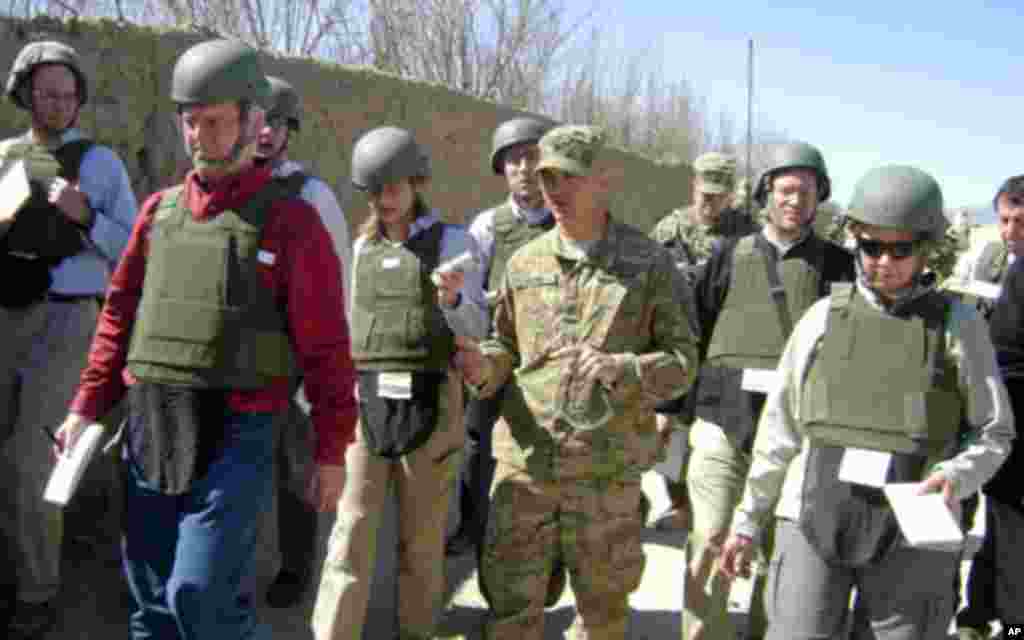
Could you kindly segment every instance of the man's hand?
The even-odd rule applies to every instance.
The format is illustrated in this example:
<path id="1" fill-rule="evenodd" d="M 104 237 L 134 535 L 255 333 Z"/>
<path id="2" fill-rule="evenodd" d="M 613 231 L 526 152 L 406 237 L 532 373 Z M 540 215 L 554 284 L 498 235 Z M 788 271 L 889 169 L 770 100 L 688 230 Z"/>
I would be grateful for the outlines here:
<path id="1" fill-rule="evenodd" d="M 945 474 L 941 472 L 934 472 L 918 485 L 915 491 L 915 495 L 922 495 L 941 491 L 943 495 L 944 501 L 948 509 L 955 514 L 959 514 L 959 504 L 955 496 L 955 488 L 953 482 L 947 478 Z"/>
<path id="2" fill-rule="evenodd" d="M 72 412 L 68 414 L 64 421 L 55 433 L 55 437 L 57 441 L 53 448 L 54 456 L 59 456 L 71 451 L 84 429 L 90 423 L 87 419 L 80 415 Z"/>
<path id="3" fill-rule="evenodd" d="M 309 503 L 320 513 L 325 513 L 336 509 L 344 488 L 345 480 L 345 467 L 340 465 L 317 464 L 312 475 L 307 498 Z"/>
<path id="4" fill-rule="evenodd" d="M 442 306 L 450 308 L 455 306 L 459 300 L 459 293 L 464 286 L 465 278 L 465 274 L 461 271 L 435 271 L 437 286 L 437 293 L 438 301 Z"/>
<path id="5" fill-rule="evenodd" d="M 739 534 L 733 534 L 728 539 L 722 549 L 720 560 L 720 570 L 730 581 L 738 576 L 749 579 L 751 566 L 755 551 L 755 545 L 750 537 Z"/>
<path id="6" fill-rule="evenodd" d="M 479 390 L 481 395 L 486 395 L 484 391 L 487 387 L 490 376 L 490 363 L 482 353 L 477 340 L 464 336 L 455 336 L 455 342 L 457 349 L 455 356 L 455 366 L 462 374 L 466 382 Z"/>
<path id="7" fill-rule="evenodd" d="M 623 377 L 627 366 L 631 366 L 631 354 L 607 354 L 587 346 L 582 349 L 577 364 L 579 368 L 578 373 L 582 378 L 595 380 L 610 390 L 614 389 Z"/>
<path id="8" fill-rule="evenodd" d="M 59 209 L 72 221 L 84 227 L 88 227 L 92 224 L 93 214 L 86 197 L 78 188 L 78 184 L 69 182 L 63 178 L 57 177 L 51 183 L 48 194 L 48 201 Z"/>
<path id="9" fill-rule="evenodd" d="M 672 425 L 672 417 L 665 414 L 656 413 L 656 429 L 659 440 L 659 446 L 663 449 L 667 449 L 673 433 L 674 429 Z"/>

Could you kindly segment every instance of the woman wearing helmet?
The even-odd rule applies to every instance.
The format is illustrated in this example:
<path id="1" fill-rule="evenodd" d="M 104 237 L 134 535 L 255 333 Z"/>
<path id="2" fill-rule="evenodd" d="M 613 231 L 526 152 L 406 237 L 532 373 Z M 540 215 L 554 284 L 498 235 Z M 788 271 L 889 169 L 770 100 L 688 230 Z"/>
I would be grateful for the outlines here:
<path id="1" fill-rule="evenodd" d="M 768 396 L 756 436 L 751 468 L 723 555 L 723 570 L 731 576 L 747 572 L 754 544 L 774 513 L 775 539 L 767 589 L 768 638 L 790 640 L 842 636 L 851 590 L 858 589 L 858 611 L 879 640 L 902 638 L 944 638 L 952 616 L 952 582 L 959 553 L 909 545 L 881 488 L 888 483 L 916 483 L 915 493 L 940 493 L 950 511 L 992 476 L 1006 456 L 1013 436 L 1012 415 L 986 327 L 973 310 L 938 291 L 926 269 L 929 246 L 941 238 L 946 225 L 940 188 L 931 176 L 912 167 L 886 166 L 869 171 L 858 183 L 849 210 L 848 231 L 855 240 L 858 276 L 856 283 L 833 285 L 831 295 L 812 306 L 794 328 L 779 365 L 780 387 Z"/>
<path id="2" fill-rule="evenodd" d="M 454 262 L 479 264 L 477 245 L 462 228 L 442 223 L 437 212 L 428 208 L 423 193 L 430 176 L 429 159 L 407 130 L 382 126 L 359 138 L 352 155 L 352 177 L 355 187 L 367 195 L 370 213 L 354 245 L 350 312 L 353 357 L 357 367 L 360 422 L 355 442 L 346 454 L 346 483 L 331 536 L 313 618 L 313 629 L 318 640 L 360 639 L 373 579 L 376 537 L 389 485 L 393 483 L 398 504 L 398 544 L 397 611 L 399 638 L 413 640 L 432 639 L 444 588 L 444 536 L 454 478 L 464 437 L 461 379 L 451 366 L 455 335 L 482 338 L 487 328 L 487 314 L 479 267 L 449 268 Z"/>

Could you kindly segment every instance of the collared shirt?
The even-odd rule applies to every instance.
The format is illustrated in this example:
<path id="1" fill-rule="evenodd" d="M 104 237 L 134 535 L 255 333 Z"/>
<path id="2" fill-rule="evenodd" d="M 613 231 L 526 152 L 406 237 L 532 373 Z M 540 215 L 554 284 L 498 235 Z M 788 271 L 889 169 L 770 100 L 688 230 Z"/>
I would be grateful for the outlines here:
<path id="1" fill-rule="evenodd" d="M 50 290 L 65 295 L 103 295 L 108 285 L 109 278 L 128 242 L 138 209 L 138 203 L 125 167 L 115 152 L 106 146 L 94 145 L 82 158 L 79 173 L 79 189 L 85 195 L 94 214 L 94 223 L 89 234 L 90 244 L 84 251 L 63 261 L 51 270 L 53 280 Z M 84 138 L 78 129 L 68 129 L 62 135 L 59 144 L 63 145 Z"/>
<path id="2" fill-rule="evenodd" d="M 331 188 L 322 179 L 310 175 L 303 186 L 299 195 L 317 211 L 332 240 L 333 246 L 342 266 L 343 282 L 347 282 L 351 273 L 352 247 L 348 221 Z M 304 172 L 304 166 L 296 161 L 288 160 L 273 167 L 272 176 L 276 178 L 283 178 L 298 172 Z"/>
<path id="3" fill-rule="evenodd" d="M 732 531 L 754 538 L 766 527 L 771 512 L 780 517 L 798 521 L 801 512 L 805 471 L 810 444 L 800 425 L 800 401 L 806 377 L 826 331 L 831 298 L 825 298 L 815 303 L 798 322 L 780 359 L 778 374 L 781 384 L 767 396 L 754 444 L 752 461 L 743 496 L 733 518 Z M 946 327 L 947 357 L 956 363 L 959 390 L 964 400 L 965 418 L 970 430 L 966 445 L 953 457 L 939 463 L 935 468 L 952 481 L 957 499 L 963 499 L 977 491 L 996 471 L 1007 455 L 1015 435 L 1013 412 L 997 367 L 994 349 L 984 322 L 972 308 L 954 301 Z M 883 308 L 877 296 L 858 281 L 856 290 L 875 308 Z M 898 306 L 928 291 L 930 287 L 921 287 Z"/>
<path id="4" fill-rule="evenodd" d="M 469 233 L 476 241 L 484 272 L 489 272 L 494 253 L 494 218 L 497 207 L 480 212 L 469 227 Z M 524 220 L 529 224 L 539 224 L 552 217 L 550 210 L 543 207 L 536 209 L 528 209 L 520 207 L 514 198 L 510 196 L 507 203 L 512 206 L 514 215 L 520 220 Z"/>
<path id="5" fill-rule="evenodd" d="M 481 269 L 466 271 L 463 287 L 457 304 L 453 307 L 439 306 L 453 334 L 480 339 L 486 336 L 488 329 L 488 310 L 483 290 Z M 470 252 L 479 257 L 479 250 L 473 237 L 459 226 L 450 225 L 445 228 L 441 241 L 439 262 L 443 263 L 466 252 Z M 418 217 L 410 224 L 409 239 L 441 222 L 438 212 L 434 210 L 428 214 Z M 359 255 L 366 243 L 366 236 L 359 236 L 354 245 L 352 272 L 357 274 Z M 353 308 L 358 282 L 353 276 L 350 298 L 349 311 Z"/>

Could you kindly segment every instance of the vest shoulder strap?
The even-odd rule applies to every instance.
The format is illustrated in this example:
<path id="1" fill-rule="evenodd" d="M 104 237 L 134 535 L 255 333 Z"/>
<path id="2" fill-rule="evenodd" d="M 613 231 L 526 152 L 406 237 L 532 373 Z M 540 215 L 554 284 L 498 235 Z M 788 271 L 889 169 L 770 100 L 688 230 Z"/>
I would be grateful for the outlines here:
<path id="1" fill-rule="evenodd" d="M 272 180 L 280 186 L 282 197 L 287 198 L 298 198 L 307 180 L 312 177 L 308 174 L 301 171 L 297 171 L 285 176 L 277 177 Z"/>
<path id="2" fill-rule="evenodd" d="M 751 234 L 741 238 L 737 243 L 734 252 L 737 257 L 743 256 L 744 257 L 753 255 L 756 250 L 756 240 L 757 234 Z"/>
<path id="3" fill-rule="evenodd" d="M 63 177 L 71 181 L 77 180 L 79 176 L 80 165 L 84 156 L 96 144 L 91 140 L 82 138 L 63 145 L 55 151 L 55 156 L 62 169 Z"/>
<path id="4" fill-rule="evenodd" d="M 178 217 L 183 210 L 179 209 L 179 202 L 184 191 L 184 185 L 180 184 L 168 188 L 163 191 L 158 205 L 154 213 L 153 222 L 157 223 L 165 221 L 170 221 Z"/>
<path id="5" fill-rule="evenodd" d="M 831 284 L 830 305 L 830 309 L 839 311 L 845 309 L 851 301 L 856 289 L 855 283 L 849 282 L 835 282 Z"/>
<path id="6" fill-rule="evenodd" d="M 450 225 L 442 222 L 438 222 L 425 231 L 415 236 L 405 243 L 405 247 L 417 255 L 429 271 L 437 267 L 440 261 L 441 245 L 444 233 Z"/>
<path id="7" fill-rule="evenodd" d="M 493 222 L 495 235 L 503 235 L 516 227 L 520 223 L 511 204 L 506 202 L 494 210 Z"/>

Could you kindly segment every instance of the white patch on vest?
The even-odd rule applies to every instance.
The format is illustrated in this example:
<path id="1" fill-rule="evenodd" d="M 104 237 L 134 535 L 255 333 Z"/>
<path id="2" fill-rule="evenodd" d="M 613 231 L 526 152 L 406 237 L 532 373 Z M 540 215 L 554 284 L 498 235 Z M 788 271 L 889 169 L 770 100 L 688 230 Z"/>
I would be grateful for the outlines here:
<path id="1" fill-rule="evenodd" d="M 775 369 L 755 369 L 749 368 L 743 370 L 741 381 L 741 388 L 746 391 L 766 394 L 771 393 L 780 386 L 780 377 Z"/>
<path id="2" fill-rule="evenodd" d="M 263 250 L 259 250 L 257 256 L 258 261 L 263 264 L 270 266 L 274 265 L 276 261 L 276 254 Z"/>
<path id="3" fill-rule="evenodd" d="M 380 372 L 378 378 L 378 396 L 382 398 L 403 399 L 411 399 L 412 391 L 412 376 L 410 372 Z"/>
<path id="4" fill-rule="evenodd" d="M 839 466 L 838 479 L 845 482 L 880 488 L 885 485 L 892 458 L 892 454 L 888 452 L 849 447 L 845 449 Z"/>
<path id="5" fill-rule="evenodd" d="M 401 259 L 398 257 L 391 257 L 385 258 L 381 259 L 380 268 L 387 270 L 398 268 L 401 263 Z"/>

